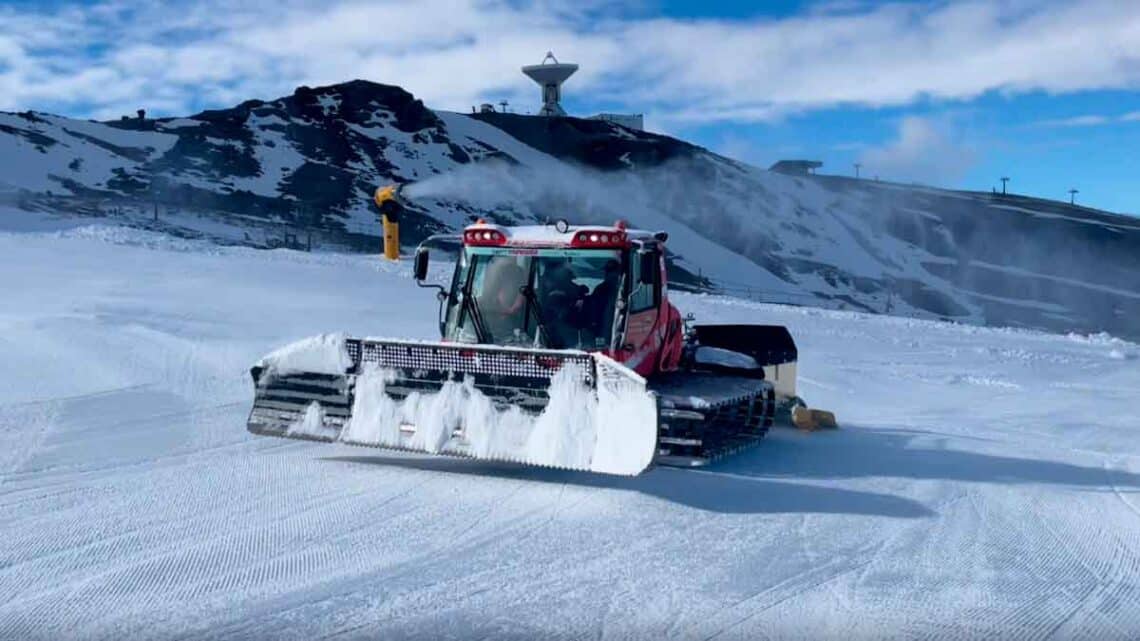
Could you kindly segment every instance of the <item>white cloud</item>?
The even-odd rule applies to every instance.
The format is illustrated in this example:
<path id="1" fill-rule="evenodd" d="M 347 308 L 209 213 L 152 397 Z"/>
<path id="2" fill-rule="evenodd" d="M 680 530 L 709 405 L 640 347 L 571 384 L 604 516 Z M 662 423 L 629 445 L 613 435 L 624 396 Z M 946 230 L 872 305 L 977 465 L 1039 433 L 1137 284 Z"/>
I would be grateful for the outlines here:
<path id="1" fill-rule="evenodd" d="M 1056 127 L 1078 127 L 1102 125 L 1112 121 L 1109 117 L 1102 115 L 1090 114 L 1059 119 L 1052 119 L 1040 121 L 1037 124 L 1041 126 Z"/>
<path id="2" fill-rule="evenodd" d="M 897 138 L 884 146 L 869 148 L 859 156 L 863 176 L 879 176 L 884 180 L 939 185 L 953 184 L 963 177 L 976 160 L 976 153 L 967 145 L 953 139 L 951 127 L 944 123 L 923 117 L 911 116 L 900 120 Z"/>
<path id="3" fill-rule="evenodd" d="M 109 0 L 48 11 L 0 7 L 0 109 L 47 108 L 79 115 L 132 111 L 157 96 L 173 111 L 230 104 L 234 96 L 270 98 L 289 93 L 297 84 L 328 84 L 359 77 L 403 86 L 435 107 L 463 110 L 480 101 L 505 97 L 518 107 L 538 104 L 538 92 L 518 71 L 519 65 L 538 61 L 548 48 L 582 67 L 567 84 L 566 94 L 633 111 L 653 113 L 663 122 L 772 120 L 786 114 L 841 105 L 906 105 L 925 98 L 967 100 L 986 92 L 1066 91 L 1140 87 L 1140 4 L 1107 0 L 1019 0 L 874 4 L 844 1 L 819 4 L 801 16 L 741 21 L 668 19 L 627 12 L 620 2 L 548 0 L 527 4 L 505 0 L 274 0 L 137 3 Z"/>
<path id="4" fill-rule="evenodd" d="M 1140 110 L 1119 115 L 1090 114 L 1058 119 L 1049 119 L 1036 122 L 1034 125 L 1048 127 L 1080 127 L 1097 126 L 1110 124 L 1140 121 Z"/>

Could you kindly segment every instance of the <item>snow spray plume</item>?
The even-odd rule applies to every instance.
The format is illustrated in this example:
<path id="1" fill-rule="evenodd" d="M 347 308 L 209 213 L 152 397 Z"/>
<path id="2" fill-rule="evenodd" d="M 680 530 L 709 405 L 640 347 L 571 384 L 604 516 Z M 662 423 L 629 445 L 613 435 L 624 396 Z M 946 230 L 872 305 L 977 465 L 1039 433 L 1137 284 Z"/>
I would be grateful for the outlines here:
<path id="1" fill-rule="evenodd" d="M 490 160 L 466 165 L 456 170 L 436 175 L 407 185 L 401 193 L 408 199 L 433 199 L 456 200 L 477 203 L 515 202 L 526 199 L 532 187 L 523 180 L 528 179 L 533 183 L 537 174 L 500 160 Z"/>
<path id="2" fill-rule="evenodd" d="M 402 192 L 408 199 L 460 201 L 471 206 L 492 210 L 505 207 L 517 212 L 522 207 L 536 220 L 565 218 L 574 223 L 608 224 L 620 217 L 637 224 L 647 211 L 660 211 L 658 205 L 664 188 L 673 183 L 689 183 L 697 179 L 676 160 L 651 168 L 605 172 L 561 163 L 536 169 L 500 160 L 492 160 L 472 164 L 410 184 Z M 673 202 L 674 207 L 685 204 Z"/>
<path id="3" fill-rule="evenodd" d="M 1002 325 L 1014 324 L 1085 333 L 1105 330 L 1120 336 L 1137 337 L 1134 319 L 1140 315 L 1140 294 L 1134 275 L 1140 272 L 1140 229 L 1078 223 L 1080 213 L 1042 201 L 1021 203 L 1034 212 L 1009 211 L 1012 199 L 990 201 L 987 195 L 965 197 L 946 192 L 899 184 L 788 176 L 765 171 L 700 151 L 655 166 L 603 171 L 553 161 L 527 166 L 498 160 L 473 164 L 409 185 L 404 194 L 443 206 L 458 202 L 511 222 L 565 219 L 576 224 L 611 224 L 620 217 L 635 227 L 668 230 L 692 256 L 673 256 L 693 272 L 704 258 L 701 242 L 714 241 L 774 275 L 763 287 L 804 295 L 806 291 L 819 292 L 818 304 L 832 307 L 837 296 L 859 303 L 856 309 Z M 757 284 L 715 280 L 725 290 Z M 953 258 L 952 265 L 928 261 L 930 255 Z M 733 271 L 719 267 L 720 274 L 731 280 Z M 1042 304 L 1056 310 L 1054 314 L 1040 312 Z M 1025 300 L 1034 301 L 1038 309 L 1025 308 Z M 975 291 L 996 301 L 972 296 Z"/>

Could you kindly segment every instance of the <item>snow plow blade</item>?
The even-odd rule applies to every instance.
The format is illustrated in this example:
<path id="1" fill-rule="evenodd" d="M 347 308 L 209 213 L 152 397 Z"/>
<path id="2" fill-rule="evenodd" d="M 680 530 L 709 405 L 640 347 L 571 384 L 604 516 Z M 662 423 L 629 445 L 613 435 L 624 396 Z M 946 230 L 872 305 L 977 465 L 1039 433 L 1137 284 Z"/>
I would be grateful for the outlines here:
<path id="1" fill-rule="evenodd" d="M 657 447 L 658 400 L 640 376 L 604 355 L 571 350 L 546 350 L 449 343 L 344 338 L 336 334 L 302 340 L 268 355 L 251 370 L 256 392 L 247 427 L 254 434 L 341 443 L 630 476 L 639 474 L 651 464 Z"/>

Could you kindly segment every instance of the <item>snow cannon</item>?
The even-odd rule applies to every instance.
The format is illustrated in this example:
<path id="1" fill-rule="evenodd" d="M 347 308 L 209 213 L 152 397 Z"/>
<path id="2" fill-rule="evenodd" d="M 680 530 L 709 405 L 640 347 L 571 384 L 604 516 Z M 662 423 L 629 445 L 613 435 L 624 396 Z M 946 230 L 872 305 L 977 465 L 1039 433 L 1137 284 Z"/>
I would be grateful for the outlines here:
<path id="1" fill-rule="evenodd" d="M 377 188 L 374 196 L 374 200 L 380 210 L 382 217 L 382 225 L 384 240 L 384 257 L 394 261 L 399 259 L 399 215 L 406 206 L 401 194 L 404 185 L 394 184 Z"/>

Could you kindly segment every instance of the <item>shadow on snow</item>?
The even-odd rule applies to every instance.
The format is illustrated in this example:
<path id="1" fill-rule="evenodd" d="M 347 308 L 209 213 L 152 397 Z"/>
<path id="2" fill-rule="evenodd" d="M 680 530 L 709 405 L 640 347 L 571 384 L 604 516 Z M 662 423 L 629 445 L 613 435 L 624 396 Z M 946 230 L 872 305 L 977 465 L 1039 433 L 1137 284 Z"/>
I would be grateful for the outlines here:
<path id="1" fill-rule="evenodd" d="M 915 430 L 874 428 L 855 426 L 833 432 L 802 434 L 787 430 L 776 431 L 757 448 L 736 457 L 727 458 L 714 468 L 718 471 L 758 478 L 839 479 L 881 477 L 1005 484 L 1048 484 L 1073 488 L 1106 489 L 1112 487 L 1140 487 L 1140 474 L 1038 458 L 1026 458 L 958 449 L 963 444 L 981 443 L 984 448 L 986 441 L 963 435 L 940 434 Z"/>
<path id="2" fill-rule="evenodd" d="M 637 477 L 620 477 L 459 458 L 394 454 L 380 455 L 323 457 L 328 461 L 387 466 L 441 473 L 584 486 L 635 492 L 681 505 L 712 512 L 741 514 L 762 513 L 837 513 L 912 518 L 931 516 L 932 512 L 916 501 L 891 495 L 735 475 L 667 468 L 657 468 Z"/>
<path id="3" fill-rule="evenodd" d="M 1140 475 L 1055 461 L 980 453 L 945 447 L 946 439 L 968 441 L 968 437 L 935 434 L 908 430 L 849 427 L 842 430 L 808 435 L 778 429 L 756 448 L 698 470 L 658 467 L 638 477 L 629 478 L 466 459 L 401 454 L 324 457 L 328 461 L 378 465 L 460 475 L 529 480 L 542 483 L 569 484 L 635 492 L 692 508 L 721 513 L 830 513 L 916 518 L 934 515 L 929 508 L 914 500 L 895 495 L 797 482 L 801 480 L 829 481 L 878 477 L 1008 484 L 1046 484 L 1093 489 L 1116 487 L 1140 487 Z"/>

